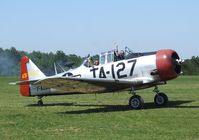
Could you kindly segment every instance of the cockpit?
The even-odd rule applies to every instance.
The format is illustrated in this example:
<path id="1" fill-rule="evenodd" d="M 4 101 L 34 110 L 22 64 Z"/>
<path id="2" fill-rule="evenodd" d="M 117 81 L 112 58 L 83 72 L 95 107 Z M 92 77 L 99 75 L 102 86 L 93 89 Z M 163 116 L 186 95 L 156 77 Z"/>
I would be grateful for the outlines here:
<path id="1" fill-rule="evenodd" d="M 92 67 L 94 66 L 106 64 L 122 60 L 127 59 L 136 58 L 142 56 L 151 55 L 157 53 L 155 52 L 151 52 L 139 53 L 135 53 L 131 51 L 128 47 L 125 47 L 125 50 L 120 50 L 120 51 L 117 49 L 112 50 L 107 52 L 104 52 L 99 55 L 91 56 L 93 57 L 89 56 L 84 62 L 83 65 L 87 67 Z"/>
<path id="2" fill-rule="evenodd" d="M 120 54 L 116 52 L 118 51 L 112 50 L 110 51 L 101 53 L 100 55 L 96 55 L 92 57 L 88 57 L 84 62 L 83 65 L 87 67 L 98 66 L 96 65 L 101 65 L 113 62 L 120 60 L 125 59 L 125 54 L 123 52 L 119 55 Z"/>
<path id="3" fill-rule="evenodd" d="M 110 63 L 115 61 L 114 56 L 114 51 L 107 51 L 109 52 L 104 52 L 99 55 L 100 60 L 99 58 L 99 64 L 105 64 Z"/>

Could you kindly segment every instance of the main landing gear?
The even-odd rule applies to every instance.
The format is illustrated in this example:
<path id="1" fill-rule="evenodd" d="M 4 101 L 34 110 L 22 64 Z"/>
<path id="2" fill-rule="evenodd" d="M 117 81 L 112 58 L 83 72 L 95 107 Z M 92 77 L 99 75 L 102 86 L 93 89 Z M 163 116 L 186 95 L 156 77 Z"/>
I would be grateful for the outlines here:
<path id="1" fill-rule="evenodd" d="M 137 96 L 134 89 L 132 86 L 130 93 L 134 95 L 129 99 L 129 106 L 134 109 L 138 109 L 143 108 L 144 101 L 142 97 L 138 95 Z"/>
<path id="2" fill-rule="evenodd" d="M 158 87 L 156 85 L 155 88 L 153 91 L 157 93 L 156 94 L 154 98 L 154 101 L 155 105 L 161 107 L 161 106 L 165 106 L 168 102 L 168 98 L 166 94 L 159 91 Z"/>
<path id="3" fill-rule="evenodd" d="M 143 108 L 144 101 L 142 97 L 138 95 L 133 95 L 129 100 L 129 106 L 134 109 L 138 109 Z"/>
<path id="4" fill-rule="evenodd" d="M 38 96 L 38 103 L 37 101 L 38 106 L 42 106 L 43 105 L 42 96 Z"/>
<path id="5" fill-rule="evenodd" d="M 133 109 L 139 109 L 143 108 L 144 102 L 143 98 L 141 96 L 137 95 L 136 94 L 134 89 L 132 88 L 130 93 L 134 95 L 129 99 L 129 106 Z M 159 91 L 158 87 L 156 85 L 154 90 L 153 90 L 156 94 L 154 98 L 154 101 L 155 105 L 161 107 L 161 106 L 165 106 L 167 104 L 168 100 L 168 99 L 167 95 Z"/>

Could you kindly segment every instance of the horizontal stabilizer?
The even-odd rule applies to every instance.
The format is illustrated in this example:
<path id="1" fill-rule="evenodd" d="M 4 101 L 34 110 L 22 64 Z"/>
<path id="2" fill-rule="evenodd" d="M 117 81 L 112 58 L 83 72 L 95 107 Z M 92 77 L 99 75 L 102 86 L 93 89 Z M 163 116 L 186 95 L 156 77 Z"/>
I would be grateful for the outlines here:
<path id="1" fill-rule="evenodd" d="M 8 83 L 11 85 L 16 85 L 27 84 L 31 84 L 36 82 L 38 80 L 23 80 L 25 81 L 20 81 Z"/>

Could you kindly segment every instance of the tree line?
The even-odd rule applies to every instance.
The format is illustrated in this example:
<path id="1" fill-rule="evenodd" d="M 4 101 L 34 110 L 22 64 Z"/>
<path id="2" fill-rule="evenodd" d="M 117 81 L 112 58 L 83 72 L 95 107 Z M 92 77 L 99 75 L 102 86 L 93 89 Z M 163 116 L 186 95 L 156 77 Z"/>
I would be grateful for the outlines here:
<path id="1" fill-rule="evenodd" d="M 199 56 L 193 56 L 189 59 L 186 59 L 184 63 L 182 65 L 182 70 L 184 75 L 198 75 L 199 73 Z"/>
<path id="2" fill-rule="evenodd" d="M 49 52 L 51 53 L 46 53 L 38 51 L 34 51 L 30 53 L 24 51 L 20 51 L 13 47 L 9 48 L 11 49 L 4 49 L 0 48 L 0 75 L 3 76 L 15 76 L 19 75 L 20 69 L 20 61 L 21 57 L 25 55 L 29 57 L 46 75 L 51 75 L 55 74 L 54 67 L 54 62 L 58 65 L 59 65 L 66 70 L 72 67 L 74 68 L 80 66 L 83 61 L 85 58 L 78 56 L 74 54 L 70 54 L 68 55 L 61 51 L 60 50 L 55 53 Z M 184 75 L 198 75 L 199 73 L 199 56 L 194 56 L 189 59 L 186 59 L 182 66 L 182 70 Z M 70 64 L 70 67 L 66 67 L 69 66 Z M 61 69 L 57 69 L 60 70 L 61 72 Z"/>
<path id="3" fill-rule="evenodd" d="M 71 54 L 67 55 L 62 51 L 60 51 L 60 50 L 55 53 L 49 52 L 51 53 L 46 53 L 38 51 L 34 51 L 30 53 L 24 51 L 20 51 L 13 47 L 9 48 L 11 49 L 4 49 L 0 48 L 0 75 L 3 76 L 14 76 L 19 75 L 20 69 L 20 61 L 21 57 L 26 55 L 27 56 L 40 68 L 42 72 L 43 72 L 47 75 L 51 75 L 55 74 L 54 65 L 55 62 L 58 66 L 57 65 L 58 71 L 60 70 L 61 72 L 61 68 L 59 66 L 66 70 L 69 69 L 68 65 L 70 62 L 70 66 L 75 67 L 77 67 L 82 64 L 83 58 L 74 54 Z"/>

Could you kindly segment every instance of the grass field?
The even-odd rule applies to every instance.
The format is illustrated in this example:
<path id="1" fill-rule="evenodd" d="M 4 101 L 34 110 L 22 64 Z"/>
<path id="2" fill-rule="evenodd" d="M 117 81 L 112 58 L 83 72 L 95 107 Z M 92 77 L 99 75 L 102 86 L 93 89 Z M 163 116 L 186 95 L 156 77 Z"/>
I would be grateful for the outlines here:
<path id="1" fill-rule="evenodd" d="M 145 102 L 144 109 L 140 110 L 132 110 L 127 106 L 130 95 L 126 92 L 92 95 L 82 95 L 47 97 L 43 98 L 45 105 L 42 107 L 36 106 L 37 98 L 22 97 L 19 95 L 18 86 L 12 86 L 7 84 L 10 82 L 17 81 L 17 78 L 5 77 L 0 77 L 0 140 L 11 139 L 68 139 L 93 139 L 131 139 L 142 140 L 146 139 L 185 140 L 195 140 L 199 139 L 199 76 L 182 76 L 175 80 L 170 82 L 166 85 L 160 86 L 160 91 L 167 93 L 170 102 L 167 107 L 161 108 L 156 108 L 153 103 L 154 94 L 151 89 L 137 91 L 144 98 Z"/>

